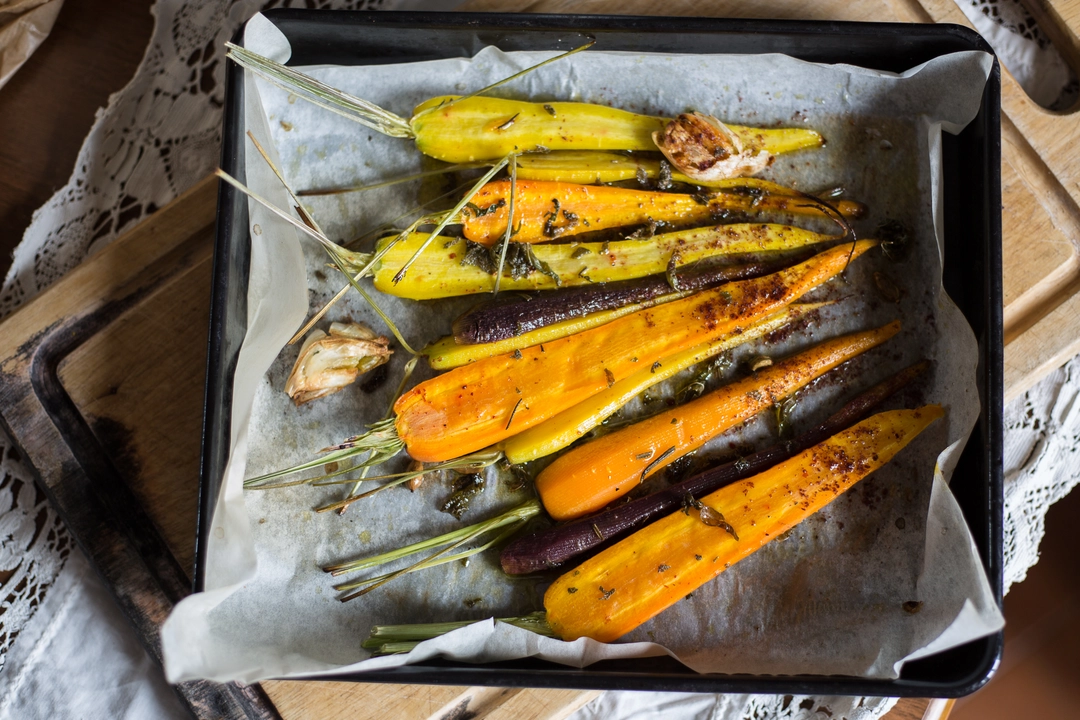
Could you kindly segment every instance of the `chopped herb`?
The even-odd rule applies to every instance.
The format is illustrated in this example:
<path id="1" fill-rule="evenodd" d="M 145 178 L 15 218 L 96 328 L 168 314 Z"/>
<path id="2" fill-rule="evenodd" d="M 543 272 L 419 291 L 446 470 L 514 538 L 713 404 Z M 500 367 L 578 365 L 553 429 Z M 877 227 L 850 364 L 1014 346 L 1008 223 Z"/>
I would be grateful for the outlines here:
<path id="1" fill-rule="evenodd" d="M 663 366 L 662 365 L 660 361 L 655 361 L 651 367 L 651 373 L 655 373 L 657 369 L 661 368 Z"/>
<path id="2" fill-rule="evenodd" d="M 504 487 L 511 492 L 518 492 L 526 488 L 531 480 L 530 474 L 525 469 L 522 465 L 506 463 L 502 467 L 509 472 L 509 476 L 504 482 Z"/>
<path id="3" fill-rule="evenodd" d="M 689 600 L 693 598 L 694 597 L 693 593 L 688 593 L 685 597 L 686 600 Z"/>
<path id="4" fill-rule="evenodd" d="M 578 589 L 575 587 L 569 587 L 568 586 L 567 591 L 569 594 L 573 594 L 577 592 Z"/>
<path id="5" fill-rule="evenodd" d="M 635 356 L 631 358 L 631 362 L 635 362 L 634 363 L 638 362 L 638 358 L 639 357 Z"/>
<path id="6" fill-rule="evenodd" d="M 492 259 L 489 249 L 481 244 L 466 240 L 466 251 L 460 263 L 463 266 L 473 266 L 492 276 L 496 271 L 497 267 L 496 261 Z"/>
<path id="7" fill-rule="evenodd" d="M 562 232 L 563 228 L 558 228 L 555 226 L 560 210 L 560 201 L 556 198 L 552 198 L 553 210 L 545 216 L 545 221 L 542 232 L 547 237 L 555 237 Z"/>
<path id="8" fill-rule="evenodd" d="M 654 460 L 643 470 L 639 479 L 639 483 L 644 481 L 650 472 L 659 464 L 676 450 L 676 446 L 672 446 L 662 454 Z"/>
<path id="9" fill-rule="evenodd" d="M 649 188 L 650 186 L 648 175 L 644 167 L 639 165 L 636 170 L 635 177 L 639 185 L 644 188 Z"/>
<path id="10" fill-rule="evenodd" d="M 659 168 L 658 179 L 656 185 L 659 190 L 667 190 L 671 188 L 673 184 L 672 179 L 672 173 L 671 166 L 666 160 L 661 159 L 659 163 Z"/>
<path id="11" fill-rule="evenodd" d="M 543 107 L 545 111 L 553 117 L 557 116 L 556 115 L 556 110 L 552 106 L 548 104 L 544 104 Z"/>
<path id="12" fill-rule="evenodd" d="M 516 349 L 513 354 L 512 357 L 515 359 L 521 359 L 523 356 L 520 349 Z"/>
<path id="13" fill-rule="evenodd" d="M 699 554 L 695 554 L 695 560 L 699 561 L 702 560 L 702 556 Z"/>
<path id="14" fill-rule="evenodd" d="M 642 240 L 646 240 L 655 236 L 657 229 L 661 227 L 664 223 L 649 219 L 646 224 L 642 226 L 626 237 L 626 239 Z"/>
<path id="15" fill-rule="evenodd" d="M 602 595 L 601 600 L 605 600 L 609 599 L 611 595 L 615 592 L 615 588 L 605 591 L 603 587 L 599 585 L 599 589 Z"/>
<path id="16" fill-rule="evenodd" d="M 601 542 L 606 539 L 599 527 L 595 523 L 591 525 L 594 533 Z"/>
<path id="17" fill-rule="evenodd" d="M 507 423 L 504 429 L 509 429 L 511 423 L 519 407 L 523 401 L 521 397 L 515 405 L 511 413 Z"/>
<path id="18" fill-rule="evenodd" d="M 441 511 L 452 515 L 459 520 L 467 509 L 474 497 L 484 490 L 484 481 L 481 475 L 477 474 L 462 475 L 454 482 L 452 495 L 439 507 Z"/>
<path id="19" fill-rule="evenodd" d="M 495 212 L 508 204 L 505 198 L 500 198 L 498 201 L 484 208 L 482 208 L 471 202 L 466 203 L 466 207 L 472 212 L 474 217 L 482 217 Z"/>
<path id="20" fill-rule="evenodd" d="M 609 388 L 615 384 L 616 380 L 614 375 L 611 370 L 605 367 L 604 370 L 607 382 Z"/>
<path id="21" fill-rule="evenodd" d="M 669 286 L 674 290 L 678 292 L 683 289 L 679 284 L 679 280 L 676 272 L 678 267 L 680 256 L 678 252 L 673 252 L 667 264 L 665 274 Z"/>
<path id="22" fill-rule="evenodd" d="M 655 452 L 651 449 L 647 451 L 639 454 L 635 457 L 639 460 L 646 460 L 652 457 Z"/>
<path id="23" fill-rule="evenodd" d="M 671 568 L 667 564 L 662 564 L 658 566 L 658 573 L 662 573 Z"/>
<path id="24" fill-rule="evenodd" d="M 571 256 L 574 259 L 578 259 L 586 255 L 592 254 L 592 252 L 588 247 L 582 246 L 574 250 Z"/>

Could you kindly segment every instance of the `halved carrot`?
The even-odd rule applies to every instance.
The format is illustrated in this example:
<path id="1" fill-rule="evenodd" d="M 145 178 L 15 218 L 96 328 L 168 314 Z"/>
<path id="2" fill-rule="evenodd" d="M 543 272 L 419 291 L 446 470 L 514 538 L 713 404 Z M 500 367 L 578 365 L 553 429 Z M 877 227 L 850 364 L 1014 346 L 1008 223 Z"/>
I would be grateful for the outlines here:
<path id="1" fill-rule="evenodd" d="M 763 277 L 727 284 L 687 298 L 634 313 L 602 326 L 546 344 L 464 365 L 421 384 L 402 395 L 394 405 L 396 433 L 414 459 L 427 463 L 448 460 L 485 448 L 547 419 L 656 361 L 753 323 L 780 310 L 844 269 L 850 260 L 877 245 L 875 241 L 859 241 L 849 246 L 835 247 L 791 268 Z"/>
<path id="2" fill-rule="evenodd" d="M 546 592 L 544 602 L 548 624 L 557 636 L 569 642 L 583 636 L 604 642 L 616 640 L 685 597 L 711 579 L 822 508 L 861 479 L 883 465 L 944 412 L 939 406 L 931 405 L 915 410 L 898 410 L 877 414 L 763 473 L 721 489 L 701 499 L 702 504 L 719 515 L 729 528 L 705 524 L 696 509 L 676 513 L 651 524 L 557 579 Z"/>
<path id="3" fill-rule="evenodd" d="M 505 440 L 502 444 L 504 455 L 511 464 L 520 464 L 550 455 L 572 444 L 592 430 L 643 391 L 704 360 L 778 330 L 800 316 L 819 308 L 821 304 L 793 304 L 779 312 L 751 325 L 740 332 L 727 335 L 664 358 L 659 366 L 645 366 L 629 377 L 622 380 L 549 419 Z"/>
<path id="4" fill-rule="evenodd" d="M 785 188 L 783 194 L 761 189 L 754 193 L 721 191 L 700 195 L 647 191 L 635 188 L 525 180 L 517 179 L 514 200 L 514 241 L 538 243 L 582 233 L 654 222 L 667 225 L 719 222 L 731 214 L 778 212 L 825 217 L 829 216 L 821 203 L 808 196 L 800 196 Z M 466 239 L 485 244 L 494 244 L 504 237 L 508 220 L 511 182 L 507 179 L 486 183 L 472 198 L 470 207 L 463 211 L 460 219 Z M 845 216 L 856 217 L 862 213 L 864 206 L 845 200 L 835 202 L 836 209 Z"/>
<path id="5" fill-rule="evenodd" d="M 626 240 L 607 242 L 543 244 L 528 246 L 542 269 L 518 274 L 508 267 L 501 280 L 501 290 L 543 290 L 630 279 L 665 273 L 673 259 L 680 266 L 703 259 L 753 253 L 795 250 L 819 243 L 839 240 L 842 236 L 821 234 L 788 225 L 752 223 L 725 225 L 666 233 L 644 240 Z M 420 300 L 491 292 L 495 286 L 495 262 L 488 268 L 468 262 L 470 249 L 465 239 L 440 241 L 431 244 L 417 256 L 406 276 L 395 281 L 401 270 L 429 239 L 429 233 L 411 233 L 398 242 L 392 237 L 381 240 L 376 251 L 381 256 L 373 268 L 373 283 L 378 290 L 395 296 Z M 372 255 L 356 253 L 352 265 L 358 271 L 371 261 Z"/>
<path id="6" fill-rule="evenodd" d="M 885 326 L 832 339 L 773 365 L 745 379 L 722 387 L 685 405 L 664 412 L 586 443 L 561 456 L 539 474 L 535 482 L 540 499 L 553 519 L 560 521 L 577 518 L 600 509 L 629 492 L 648 477 L 727 430 L 753 417 L 836 366 L 894 336 L 900 329 L 899 321 L 895 321 Z"/>

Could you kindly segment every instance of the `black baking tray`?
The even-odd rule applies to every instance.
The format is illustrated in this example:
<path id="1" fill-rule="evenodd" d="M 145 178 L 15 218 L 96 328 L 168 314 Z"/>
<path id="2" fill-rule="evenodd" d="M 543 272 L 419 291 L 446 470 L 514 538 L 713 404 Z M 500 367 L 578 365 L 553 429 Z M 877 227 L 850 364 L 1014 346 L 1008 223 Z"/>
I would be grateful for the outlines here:
<path id="1" fill-rule="evenodd" d="M 781 53 L 818 63 L 844 63 L 898 73 L 946 53 L 975 50 L 993 53 L 989 45 L 973 31 L 956 25 L 860 23 L 661 17 L 305 11 L 275 9 L 265 14 L 288 38 L 293 48 L 291 65 L 331 64 L 346 65 L 395 63 L 471 56 L 490 44 L 505 51 L 568 49 L 595 35 L 605 51 L 669 53 Z M 977 117 L 957 137 L 943 132 L 945 258 L 944 285 L 973 328 L 978 341 L 978 390 L 982 405 L 981 415 L 957 465 L 951 487 L 967 521 L 999 606 L 1002 598 L 1002 454 L 1003 358 L 1000 193 L 1000 74 L 995 61 Z M 604 662 L 580 670 L 537 660 L 482 664 L 436 661 L 389 670 L 352 674 L 342 679 L 372 682 L 697 692 L 955 697 L 971 693 L 987 681 L 999 663 L 1004 637 L 999 633 L 906 665 L 897 680 L 878 680 L 844 676 L 774 676 L 697 674 L 668 657 Z M 229 450 L 232 378 L 246 327 L 246 282 L 249 259 L 247 200 L 224 183 L 219 191 L 205 407 L 195 591 L 202 591 L 206 564 L 206 541 Z M 235 64 L 228 65 L 222 168 L 237 178 L 244 179 L 243 73 Z"/>

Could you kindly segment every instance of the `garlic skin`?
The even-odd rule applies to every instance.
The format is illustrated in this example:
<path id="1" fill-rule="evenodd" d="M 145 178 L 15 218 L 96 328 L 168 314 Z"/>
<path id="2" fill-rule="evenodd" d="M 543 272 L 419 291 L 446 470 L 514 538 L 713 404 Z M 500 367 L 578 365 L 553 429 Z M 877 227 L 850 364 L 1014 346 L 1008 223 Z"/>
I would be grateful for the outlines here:
<path id="1" fill-rule="evenodd" d="M 357 323 L 335 323 L 329 327 L 329 334 L 316 330 L 311 332 L 302 347 L 286 383 L 285 391 L 297 406 L 318 398 L 333 394 L 355 381 L 358 376 L 388 361 L 393 352 L 386 337 L 378 336 L 367 326 Z"/>
<path id="2" fill-rule="evenodd" d="M 724 124 L 714 117 L 695 112 L 688 114 L 681 114 L 666 125 L 664 129 L 653 133 L 653 138 L 658 148 L 677 170 L 694 180 L 709 181 L 752 175 L 766 169 L 776 158 L 767 151 L 744 148 L 742 140 Z"/>

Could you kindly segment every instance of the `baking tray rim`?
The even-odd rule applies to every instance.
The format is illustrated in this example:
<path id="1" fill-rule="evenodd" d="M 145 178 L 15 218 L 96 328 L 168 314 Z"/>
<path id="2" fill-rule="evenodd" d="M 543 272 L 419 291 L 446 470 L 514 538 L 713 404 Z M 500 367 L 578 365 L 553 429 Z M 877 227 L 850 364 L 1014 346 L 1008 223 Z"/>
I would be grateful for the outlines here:
<path id="1" fill-rule="evenodd" d="M 373 682 L 662 691 L 956 697 L 972 693 L 988 681 L 1000 662 L 1004 635 L 1000 632 L 940 655 L 963 651 L 964 671 L 944 682 L 915 676 L 884 680 L 845 676 L 775 676 L 698 674 L 669 659 L 660 659 L 660 671 L 625 670 L 625 663 L 604 663 L 580 669 L 537 660 L 506 663 L 474 664 L 434 661 L 387 670 L 341 674 L 334 679 Z M 975 31 L 959 25 L 632 16 L 272 10 L 264 14 L 288 36 L 299 29 L 346 34 L 376 28 L 385 33 L 419 31 L 472 34 L 474 47 L 482 34 L 496 34 L 503 42 L 538 38 L 540 33 L 592 33 L 616 36 L 694 33 L 718 38 L 811 38 L 818 42 L 829 35 L 883 41 L 938 42 L 957 46 L 936 54 L 964 49 L 994 52 Z M 999 607 L 1002 599 L 1003 505 L 1002 449 L 1003 363 L 1000 192 L 1000 70 L 996 59 L 983 96 L 983 108 L 965 133 L 977 124 L 982 132 L 984 251 L 980 271 L 986 303 L 981 324 L 972 324 L 979 342 L 978 384 L 983 410 L 964 454 L 979 453 L 986 466 L 983 529 L 975 538 Z M 223 183 L 219 189 L 212 283 L 194 584 L 194 592 L 202 591 L 205 579 L 207 537 L 229 448 L 232 380 L 246 319 L 247 210 L 241 194 Z M 227 69 L 221 168 L 243 180 L 242 71 L 232 63 Z M 321 58 L 332 51 L 332 38 L 309 49 L 292 36 L 294 59 Z M 789 54 L 806 58 L 808 47 L 802 46 Z M 657 666 L 646 658 L 634 664 Z M 242 29 L 233 41 L 242 44 Z M 241 228 L 239 245 L 233 239 Z"/>

